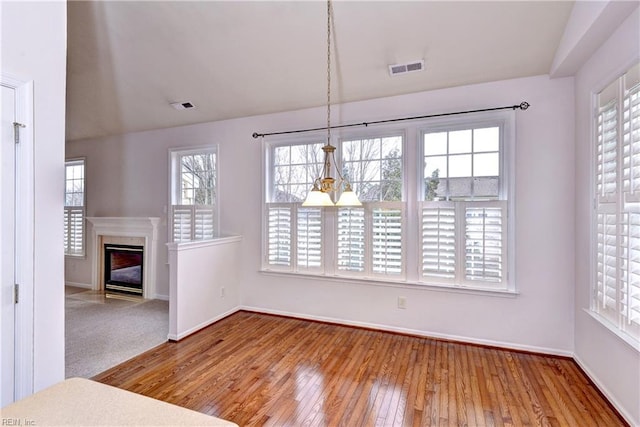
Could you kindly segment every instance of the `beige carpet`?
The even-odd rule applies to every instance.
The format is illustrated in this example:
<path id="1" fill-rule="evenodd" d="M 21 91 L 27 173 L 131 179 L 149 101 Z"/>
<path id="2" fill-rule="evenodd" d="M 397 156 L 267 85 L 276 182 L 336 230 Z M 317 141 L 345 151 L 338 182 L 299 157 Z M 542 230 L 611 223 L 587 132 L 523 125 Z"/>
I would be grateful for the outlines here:
<path id="1" fill-rule="evenodd" d="M 65 302 L 65 319 L 66 378 L 79 377 L 90 378 L 105 370 L 129 359 L 166 341 L 168 332 L 168 302 L 160 300 L 144 300 L 137 298 L 117 298 L 107 297 L 102 293 L 84 289 L 67 287 Z"/>

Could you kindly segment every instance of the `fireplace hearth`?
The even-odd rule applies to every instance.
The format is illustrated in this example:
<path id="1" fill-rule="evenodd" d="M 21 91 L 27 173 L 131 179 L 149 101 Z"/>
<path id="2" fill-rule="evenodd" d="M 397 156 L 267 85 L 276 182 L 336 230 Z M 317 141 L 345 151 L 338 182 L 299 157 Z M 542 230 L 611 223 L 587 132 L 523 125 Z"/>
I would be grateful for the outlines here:
<path id="1" fill-rule="evenodd" d="M 143 285 L 144 247 L 142 246 L 111 244 L 104 244 L 104 282 L 106 291 L 110 291 L 141 295 L 143 294 Z"/>

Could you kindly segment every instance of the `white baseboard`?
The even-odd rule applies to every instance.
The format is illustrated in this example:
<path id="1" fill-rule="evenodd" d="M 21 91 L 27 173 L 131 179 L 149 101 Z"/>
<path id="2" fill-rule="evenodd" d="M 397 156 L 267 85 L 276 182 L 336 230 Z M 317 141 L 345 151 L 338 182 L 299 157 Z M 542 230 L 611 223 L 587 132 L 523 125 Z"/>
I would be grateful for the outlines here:
<path id="1" fill-rule="evenodd" d="M 429 331 L 425 331 L 364 322 L 359 322 L 335 318 L 321 316 L 317 316 L 248 306 L 240 306 L 238 310 L 243 310 L 261 313 L 277 315 L 324 322 L 349 326 L 352 326 L 417 336 L 428 338 L 433 338 L 459 342 L 463 344 L 476 344 L 486 346 L 544 354 L 565 357 L 574 357 L 573 352 L 562 350 L 543 347 L 525 345 L 491 340 L 487 340 L 447 334 L 437 333 Z"/>
<path id="2" fill-rule="evenodd" d="M 154 299 L 162 300 L 165 301 L 169 301 L 169 296 L 167 295 L 155 294 L 153 298 Z"/>
<path id="3" fill-rule="evenodd" d="M 595 385 L 611 404 L 619 413 L 623 417 L 627 423 L 632 426 L 640 426 L 640 420 L 634 420 L 632 416 L 631 416 L 617 400 L 611 392 L 603 384 L 598 378 L 578 356 L 574 353 L 573 358 L 574 360 L 586 374 Z"/>
<path id="4" fill-rule="evenodd" d="M 80 288 L 93 289 L 93 288 L 92 284 L 90 284 L 75 282 L 65 281 L 65 286 L 79 287 Z"/>
<path id="5" fill-rule="evenodd" d="M 230 310 L 212 318 L 200 324 L 179 333 L 177 335 L 173 334 L 168 334 L 168 339 L 172 341 L 178 341 L 206 327 L 240 310 L 239 306 L 234 308 Z"/>

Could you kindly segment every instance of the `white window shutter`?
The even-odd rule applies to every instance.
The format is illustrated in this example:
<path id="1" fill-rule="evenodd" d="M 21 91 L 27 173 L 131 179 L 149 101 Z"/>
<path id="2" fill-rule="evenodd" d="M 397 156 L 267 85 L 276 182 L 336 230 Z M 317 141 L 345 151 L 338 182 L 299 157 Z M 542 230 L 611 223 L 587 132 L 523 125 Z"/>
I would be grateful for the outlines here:
<path id="1" fill-rule="evenodd" d="M 465 279 L 471 281 L 500 282 L 504 281 L 504 261 L 506 226 L 506 205 L 502 202 L 493 202 L 504 206 L 487 207 L 483 206 L 475 206 L 470 203 L 465 209 L 465 243 L 464 247 L 465 255 Z"/>
<path id="2" fill-rule="evenodd" d="M 623 152 L 622 158 L 623 166 L 623 188 L 626 202 L 640 202 L 640 83 L 636 83 L 636 85 L 625 91 L 623 102 L 623 124 L 622 128 Z"/>
<path id="3" fill-rule="evenodd" d="M 337 261 L 338 269 L 344 271 L 363 272 L 365 268 L 365 221 L 364 208 L 338 208 L 338 214 Z"/>
<path id="4" fill-rule="evenodd" d="M 604 202 L 615 196 L 617 189 L 617 172 L 618 164 L 617 141 L 618 137 L 617 130 L 618 126 L 617 117 L 617 101 L 613 100 L 599 109 L 598 120 L 597 159 L 597 177 L 596 181 L 597 191 L 600 200 Z"/>
<path id="5" fill-rule="evenodd" d="M 288 206 L 276 206 L 268 206 L 267 223 L 267 261 L 270 266 L 291 266 L 292 258 L 292 207 Z"/>
<path id="6" fill-rule="evenodd" d="M 617 254 L 617 230 L 616 219 L 617 215 L 613 212 L 608 213 L 602 212 L 597 214 L 597 275 L 596 279 L 598 296 L 597 297 L 600 314 L 607 315 L 612 321 L 616 322 L 617 280 L 617 267 L 618 263 Z M 610 206 L 612 212 L 615 206 Z"/>
<path id="7" fill-rule="evenodd" d="M 622 255 L 621 300 L 621 314 L 627 321 L 624 329 L 633 328 L 637 334 L 640 330 L 640 213 L 633 213 L 631 214 L 624 214 L 622 232 L 621 246 L 620 250 Z"/>
<path id="8" fill-rule="evenodd" d="M 173 211 L 172 214 L 173 242 L 179 242 L 190 241 L 192 236 L 191 232 L 193 219 L 191 206 L 179 205 L 175 205 L 171 207 Z"/>
<path id="9" fill-rule="evenodd" d="M 451 279 L 454 279 L 456 268 L 456 226 L 455 207 L 453 203 L 443 202 L 423 202 L 421 212 L 422 272 L 423 277 Z"/>
<path id="10" fill-rule="evenodd" d="M 402 231 L 402 210 L 394 208 L 374 208 L 372 212 L 372 271 L 377 274 L 387 274 L 398 275 L 403 272 Z"/>
<path id="11" fill-rule="evenodd" d="M 205 205 L 197 205 L 193 207 L 194 228 L 193 231 L 193 240 L 203 240 L 215 238 L 215 209 L 213 206 Z"/>
<path id="12" fill-rule="evenodd" d="M 64 229 L 64 237 L 65 253 L 68 255 L 83 255 L 84 253 L 83 247 L 84 225 L 84 207 L 65 207 L 64 212 L 64 220 L 65 224 Z"/>
<path id="13" fill-rule="evenodd" d="M 307 269 L 320 268 L 322 265 L 322 212 L 321 208 L 299 208 L 297 212 L 297 265 L 298 269 Z"/>

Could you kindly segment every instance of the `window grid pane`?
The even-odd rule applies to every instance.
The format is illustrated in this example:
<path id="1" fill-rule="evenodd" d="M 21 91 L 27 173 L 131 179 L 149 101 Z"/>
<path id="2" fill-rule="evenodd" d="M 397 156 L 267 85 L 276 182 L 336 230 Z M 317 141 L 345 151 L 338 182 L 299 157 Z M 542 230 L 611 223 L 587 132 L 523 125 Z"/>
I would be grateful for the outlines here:
<path id="1" fill-rule="evenodd" d="M 500 165 L 500 126 L 460 130 L 428 132 L 423 134 L 424 172 L 424 178 L 425 191 L 423 200 L 427 201 L 448 200 L 497 200 L 499 195 Z"/>
<path id="2" fill-rule="evenodd" d="M 357 140 L 346 140 L 341 143 L 342 155 L 342 173 L 352 185 L 354 191 L 362 202 L 387 201 L 402 201 L 402 183 L 403 179 L 402 170 L 402 136 L 396 136 L 386 137 Z"/>
<path id="3" fill-rule="evenodd" d="M 216 160 L 214 153 L 203 153 L 199 154 L 184 155 L 180 156 L 180 181 L 181 193 L 180 204 L 185 205 L 212 205 L 215 198 Z"/>
<path id="4" fill-rule="evenodd" d="M 269 201 L 279 203 L 296 203 L 304 201 L 308 191 L 312 188 L 314 180 L 320 175 L 324 161 L 324 154 L 322 150 L 323 143 L 313 143 L 311 144 L 295 144 L 275 147 L 271 148 L 272 175 L 271 186 L 268 192 Z"/>

